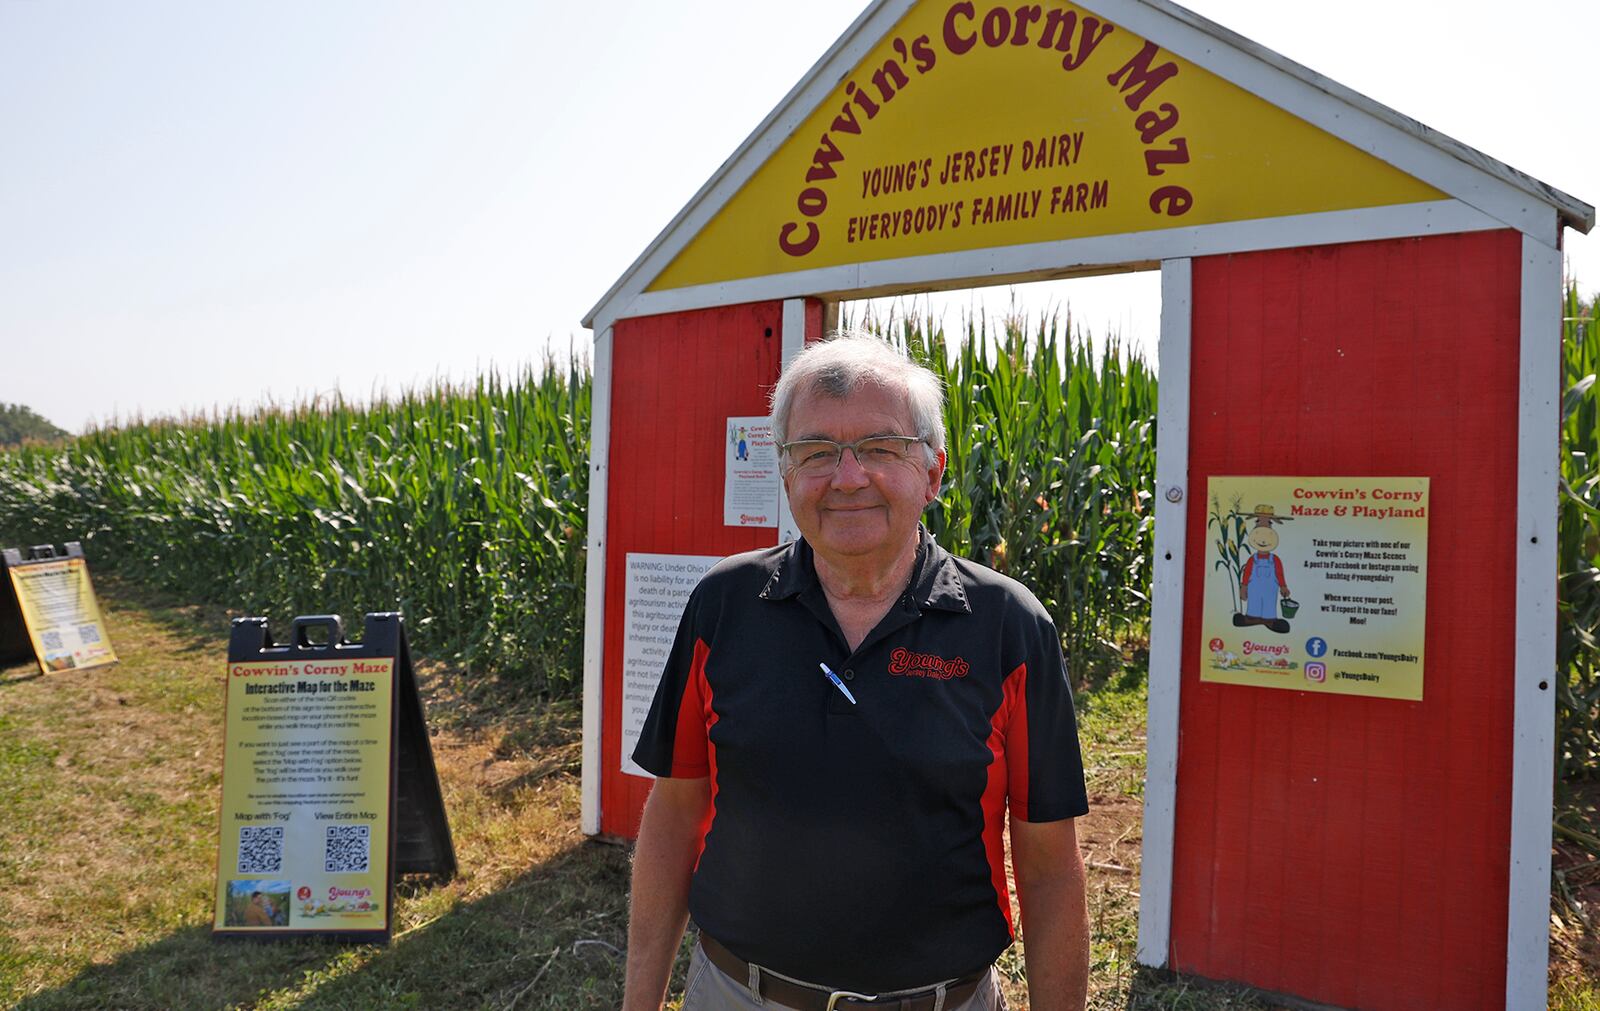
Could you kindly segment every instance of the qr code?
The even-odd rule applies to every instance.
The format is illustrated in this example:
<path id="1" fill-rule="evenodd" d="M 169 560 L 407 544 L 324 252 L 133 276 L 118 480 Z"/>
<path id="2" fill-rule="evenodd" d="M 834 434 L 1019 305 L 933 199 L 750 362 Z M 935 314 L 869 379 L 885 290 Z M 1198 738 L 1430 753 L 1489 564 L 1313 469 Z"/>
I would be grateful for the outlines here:
<path id="1" fill-rule="evenodd" d="M 42 647 L 46 650 L 58 650 L 62 648 L 62 640 L 59 631 L 46 631 L 41 634 L 40 638 Z"/>
<path id="2" fill-rule="evenodd" d="M 77 627 L 77 632 L 81 642 L 85 645 L 91 645 L 99 643 L 101 639 L 97 626 L 93 624 L 84 624 Z"/>
<path id="3" fill-rule="evenodd" d="M 275 874 L 281 872 L 284 831 L 283 826 L 241 826 L 238 853 L 238 872 L 245 874 Z"/>
<path id="4" fill-rule="evenodd" d="M 350 873 L 365 872 L 369 870 L 370 837 L 370 825 L 329 825 L 326 830 L 325 871 L 329 873 Z"/>

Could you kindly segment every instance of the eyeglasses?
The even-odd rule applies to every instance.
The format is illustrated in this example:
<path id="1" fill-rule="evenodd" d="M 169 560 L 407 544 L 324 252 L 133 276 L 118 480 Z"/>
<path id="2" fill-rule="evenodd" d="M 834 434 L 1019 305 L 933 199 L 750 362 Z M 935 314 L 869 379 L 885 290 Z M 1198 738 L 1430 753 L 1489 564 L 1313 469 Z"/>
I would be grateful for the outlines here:
<path id="1" fill-rule="evenodd" d="M 782 444 L 778 447 L 788 460 L 790 471 L 808 477 L 831 476 L 841 463 L 844 450 L 851 450 L 861 468 L 871 473 L 879 473 L 907 460 L 914 446 L 927 441 L 927 436 L 872 436 L 849 443 L 840 443 L 824 439 L 801 440 Z"/>

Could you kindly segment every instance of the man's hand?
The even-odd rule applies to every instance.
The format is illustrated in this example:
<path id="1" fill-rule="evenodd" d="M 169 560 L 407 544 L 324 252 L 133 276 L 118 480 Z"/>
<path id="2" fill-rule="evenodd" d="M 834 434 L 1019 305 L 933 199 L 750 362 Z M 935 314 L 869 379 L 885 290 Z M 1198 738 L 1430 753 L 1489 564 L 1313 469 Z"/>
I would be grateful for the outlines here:
<path id="1" fill-rule="evenodd" d="M 657 779 L 647 800 L 634 854 L 624 1003 L 624 1011 L 657 1011 L 662 1005 L 673 961 L 687 921 L 687 894 L 710 806 L 709 778 Z"/>
<path id="2" fill-rule="evenodd" d="M 1010 821 L 1010 839 L 1024 934 L 1024 952 L 1032 1011 L 1082 1011 L 1086 1004 L 1089 955 L 1089 930 L 1085 890 L 1085 875 L 1073 819 L 1030 824 L 1013 817 Z"/>

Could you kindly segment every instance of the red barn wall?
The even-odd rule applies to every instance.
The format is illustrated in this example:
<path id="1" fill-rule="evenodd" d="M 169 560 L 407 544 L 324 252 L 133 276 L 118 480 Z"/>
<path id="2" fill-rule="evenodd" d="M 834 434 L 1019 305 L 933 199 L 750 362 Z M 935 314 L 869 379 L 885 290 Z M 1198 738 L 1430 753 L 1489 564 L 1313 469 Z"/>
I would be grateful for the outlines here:
<path id="1" fill-rule="evenodd" d="M 1521 236 L 1511 230 L 1198 258 L 1194 260 L 1189 498 L 1170 962 L 1175 969 L 1347 1007 L 1494 1009 L 1504 1005 L 1511 780 Z M 1202 683 L 1198 669 L 1202 584 L 1212 570 L 1206 546 L 1207 479 L 1221 474 L 1419 476 L 1431 478 L 1424 699 L 1418 703 Z"/>
<path id="2" fill-rule="evenodd" d="M 621 773 L 620 728 L 627 554 L 631 552 L 726 555 L 776 544 L 776 529 L 723 526 L 724 438 L 726 417 L 763 415 L 781 363 L 782 302 L 775 301 L 618 320 L 613 324 L 611 418 L 608 472 L 601 750 L 601 833 L 634 838 L 651 780 Z"/>

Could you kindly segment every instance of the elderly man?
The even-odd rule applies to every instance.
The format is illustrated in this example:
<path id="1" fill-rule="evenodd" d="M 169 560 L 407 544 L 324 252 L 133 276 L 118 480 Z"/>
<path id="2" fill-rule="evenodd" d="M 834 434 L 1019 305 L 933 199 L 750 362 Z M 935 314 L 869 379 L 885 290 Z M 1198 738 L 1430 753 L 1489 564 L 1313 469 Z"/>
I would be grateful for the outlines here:
<path id="1" fill-rule="evenodd" d="M 1004 1006 L 992 962 L 1014 939 L 1001 833 L 1007 808 L 1033 1010 L 1084 1007 L 1089 943 L 1082 868 L 1073 819 L 1088 810 L 1073 710 L 1056 630 L 1037 599 L 1016 581 L 941 550 L 919 521 L 937 494 L 946 462 L 938 377 L 872 336 L 847 334 L 809 347 L 786 370 L 772 397 L 786 495 L 802 540 L 725 559 L 693 591 L 634 759 L 659 777 L 646 805 L 635 855 L 625 1009 L 658 1009 L 688 914 L 702 931 L 688 974 L 684 1010 L 882 1008 L 923 1011 L 983 1011 Z"/>

